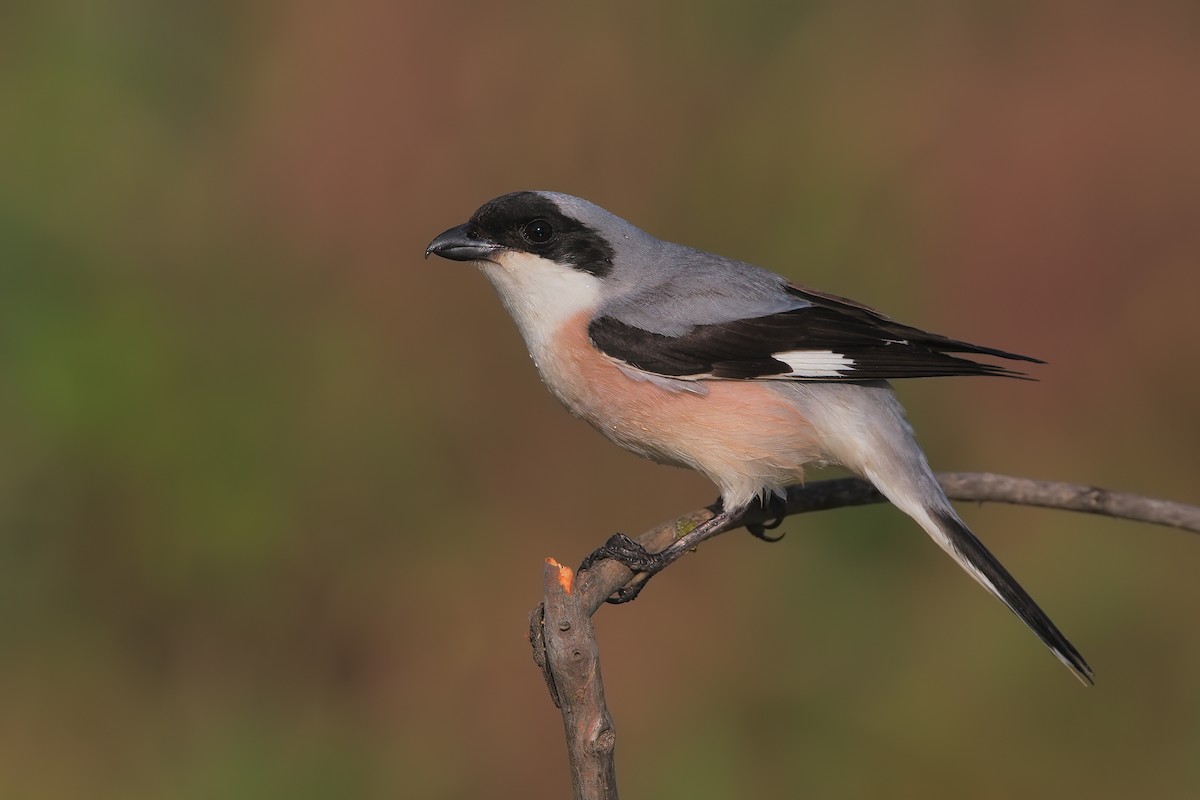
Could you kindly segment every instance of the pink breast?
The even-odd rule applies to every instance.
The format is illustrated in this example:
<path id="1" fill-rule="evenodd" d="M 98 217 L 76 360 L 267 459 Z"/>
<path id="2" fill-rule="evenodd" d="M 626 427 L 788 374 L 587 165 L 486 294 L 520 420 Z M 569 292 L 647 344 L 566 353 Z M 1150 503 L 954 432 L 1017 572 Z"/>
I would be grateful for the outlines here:
<path id="1" fill-rule="evenodd" d="M 546 382 L 568 408 L 620 445 L 656 461 L 698 469 L 723 486 L 760 481 L 764 485 L 786 485 L 801 480 L 803 464 L 819 458 L 819 445 L 813 427 L 785 397 L 771 389 L 769 383 L 757 381 L 712 380 L 702 382 L 708 393 L 677 392 L 651 382 L 632 379 L 611 359 L 595 349 L 586 335 L 588 315 L 582 314 L 562 325 L 555 339 L 554 356 L 539 364 Z"/>

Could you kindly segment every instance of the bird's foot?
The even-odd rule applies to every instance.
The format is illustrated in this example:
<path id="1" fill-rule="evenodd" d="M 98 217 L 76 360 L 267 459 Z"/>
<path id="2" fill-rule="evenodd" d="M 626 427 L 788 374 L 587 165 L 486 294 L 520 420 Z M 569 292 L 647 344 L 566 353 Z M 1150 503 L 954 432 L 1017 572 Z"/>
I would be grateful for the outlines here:
<path id="1" fill-rule="evenodd" d="M 656 571 L 662 568 L 655 559 L 655 555 L 646 550 L 642 545 L 621 533 L 616 533 L 609 538 L 605 544 L 588 555 L 581 564 L 578 571 L 585 571 L 599 561 L 607 559 L 615 560 L 635 572 L 648 571 Z"/>
<path id="2" fill-rule="evenodd" d="M 642 545 L 623 534 L 617 532 L 605 544 L 588 555 L 581 564 L 578 571 L 585 571 L 599 561 L 607 559 L 615 560 L 635 573 L 635 577 L 626 585 L 616 590 L 606 601 L 613 604 L 619 604 L 629 602 L 636 598 L 650 578 L 666 567 L 673 560 L 661 554 L 650 553 Z"/>
<path id="3" fill-rule="evenodd" d="M 728 529 L 735 517 L 719 505 L 713 509 L 713 516 L 682 534 L 678 533 L 676 540 L 657 553 L 651 553 L 643 546 L 623 534 L 614 534 L 603 546 L 592 553 L 582 562 L 579 571 L 583 572 L 600 560 L 612 559 L 620 563 L 635 573 L 634 577 L 624 586 L 613 593 L 606 601 L 615 604 L 628 602 L 636 598 L 649 580 L 684 554 L 708 539 Z"/>
<path id="4" fill-rule="evenodd" d="M 766 523 L 750 524 L 745 526 L 749 533 L 756 538 L 766 542 L 777 542 L 784 538 L 786 531 L 775 536 L 769 535 L 765 531 L 777 529 L 784 520 L 787 514 L 787 503 L 786 499 L 772 493 L 764 504 L 768 511 L 776 517 L 770 522 Z"/>

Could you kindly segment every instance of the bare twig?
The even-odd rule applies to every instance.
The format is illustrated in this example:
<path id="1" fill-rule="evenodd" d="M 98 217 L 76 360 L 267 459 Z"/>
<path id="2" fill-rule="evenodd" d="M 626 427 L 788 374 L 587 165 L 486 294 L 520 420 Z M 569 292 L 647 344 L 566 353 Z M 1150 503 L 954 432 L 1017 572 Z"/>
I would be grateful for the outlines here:
<path id="1" fill-rule="evenodd" d="M 945 473 L 938 476 L 950 499 L 984 502 L 1000 502 L 1083 512 L 1167 526 L 1200 533 L 1200 507 L 1089 486 L 1034 480 L 987 473 Z"/>
<path id="2" fill-rule="evenodd" d="M 1200 533 L 1200 507 L 1082 485 L 1026 479 L 989 473 L 942 473 L 937 476 L 950 500 L 981 502 L 1000 502 L 1076 511 L 1157 524 Z M 787 497 L 787 515 L 886 502 L 870 483 L 857 478 L 843 478 L 815 482 L 792 488 Z M 614 591 L 624 585 L 633 576 L 629 569 L 609 559 L 579 576 L 579 591 L 585 603 L 594 613 Z M 678 534 L 713 516 L 709 509 L 698 509 L 643 533 L 636 540 L 651 552 L 656 552 L 672 542 Z M 751 524 L 769 522 L 775 513 L 753 506 L 744 516 L 725 530 L 733 530 Z"/>
<path id="3" fill-rule="evenodd" d="M 535 661 L 541 666 L 556 705 L 561 709 L 567 734 L 575 799 L 617 798 L 614 761 L 615 731 L 604 701 L 596 643 L 590 617 L 611 594 L 634 577 L 629 569 L 612 560 L 601 561 L 575 578 L 570 570 L 548 559 L 545 574 L 545 601 L 531 615 L 531 639 Z M 986 473 L 945 473 L 937 477 L 952 500 L 1007 503 L 1070 510 L 1169 526 L 1200 533 L 1200 507 L 1086 486 L 1026 479 Z M 788 491 L 786 515 L 883 502 L 884 498 L 868 483 L 854 477 L 816 482 Z M 697 509 L 639 535 L 636 540 L 652 553 L 663 549 L 679 536 L 714 515 L 710 509 Z M 725 530 L 768 522 L 778 513 L 755 507 Z"/>
<path id="4" fill-rule="evenodd" d="M 535 660 L 541 666 L 552 696 L 563 716 L 575 800 L 617 800 L 614 759 L 615 733 L 605 702 L 599 664 L 599 652 L 591 619 L 591 610 L 583 605 L 574 590 L 574 572 L 548 558 L 544 571 L 544 603 L 531 614 L 531 638 Z"/>

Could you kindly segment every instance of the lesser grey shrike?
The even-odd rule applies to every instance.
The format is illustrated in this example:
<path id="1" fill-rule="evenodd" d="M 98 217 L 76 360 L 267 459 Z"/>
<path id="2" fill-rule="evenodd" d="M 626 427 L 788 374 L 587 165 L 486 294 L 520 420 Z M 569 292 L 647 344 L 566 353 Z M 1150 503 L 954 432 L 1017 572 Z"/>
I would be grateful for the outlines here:
<path id="1" fill-rule="evenodd" d="M 586 200 L 554 192 L 520 191 L 489 200 L 466 222 L 432 240 L 425 253 L 475 263 L 492 283 L 518 327 L 544 383 L 565 407 L 617 444 L 654 462 L 696 469 L 720 488 L 717 514 L 657 554 L 618 534 L 585 562 L 614 557 L 641 577 L 615 600 L 631 599 L 650 577 L 687 550 L 729 526 L 754 502 L 769 503 L 803 480 L 805 465 L 839 465 L 867 480 L 916 523 L 973 578 L 1008 607 L 1085 683 L 1092 683 L 1092 669 L 1035 602 L 959 518 L 935 478 L 887 381 L 896 378 L 967 375 L 1022 376 L 1007 367 L 964 358 L 961 354 L 1037 363 L 1037 359 L 963 342 L 904 325 L 856 302 L 794 285 L 781 276 L 755 266 L 658 239 Z"/>

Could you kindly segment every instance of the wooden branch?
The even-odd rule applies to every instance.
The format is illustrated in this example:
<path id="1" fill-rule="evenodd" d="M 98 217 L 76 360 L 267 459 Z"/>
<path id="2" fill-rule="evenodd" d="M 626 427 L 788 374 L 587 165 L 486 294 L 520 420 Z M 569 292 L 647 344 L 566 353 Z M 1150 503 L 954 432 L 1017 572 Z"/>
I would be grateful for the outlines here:
<path id="1" fill-rule="evenodd" d="M 564 717 L 575 800 L 591 800 L 617 798 L 614 757 L 615 731 L 605 704 L 599 669 L 599 652 L 590 618 L 609 596 L 633 577 L 631 570 L 609 559 L 601 562 L 579 576 L 548 558 L 544 575 L 544 602 L 530 614 L 530 637 L 535 662 L 541 667 L 552 697 Z M 1081 485 L 1040 481 L 986 473 L 947 473 L 937 476 L 950 500 L 996 502 L 1071 510 L 1162 525 L 1200 533 L 1200 507 Z M 870 484 L 854 477 L 811 483 L 788 491 L 786 515 L 882 502 L 886 501 Z M 636 541 L 655 553 L 714 514 L 707 509 L 698 509 L 643 533 Z M 756 506 L 724 530 L 772 521 L 773 514 Z"/>
<path id="2" fill-rule="evenodd" d="M 574 572 L 548 558 L 544 570 L 544 602 L 530 615 L 530 637 L 535 660 L 541 666 L 552 697 L 563 714 L 575 800 L 617 800 L 614 753 L 616 738 L 612 720 L 606 707 L 599 665 L 599 651 L 591 618 L 592 611 L 581 603 L 579 595 L 574 592 Z"/>
<path id="3" fill-rule="evenodd" d="M 1075 511 L 1162 525 L 1200 533 L 1200 507 L 1089 486 L 1034 480 L 987 473 L 944 473 L 937 476 L 950 499 L 984 502 L 998 502 Z"/>
<path id="4" fill-rule="evenodd" d="M 1077 511 L 1162 525 L 1200 533 L 1200 507 L 1082 485 L 1026 479 L 989 473 L 939 473 L 938 478 L 949 499 L 962 501 L 995 502 Z M 789 489 L 786 515 L 886 502 L 870 483 L 857 478 L 843 478 L 814 482 Z M 579 592 L 592 613 L 604 603 L 605 599 L 632 577 L 631 571 L 614 561 L 603 561 L 579 577 Z M 649 551 L 656 552 L 672 542 L 678 534 L 711 517 L 713 513 L 708 508 L 694 510 L 670 522 L 658 526 L 635 538 Z M 756 506 L 725 530 L 734 530 L 746 525 L 771 521 L 773 514 Z"/>

